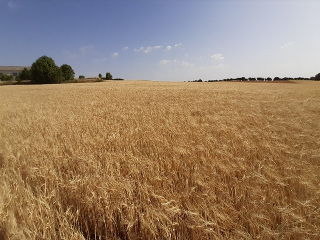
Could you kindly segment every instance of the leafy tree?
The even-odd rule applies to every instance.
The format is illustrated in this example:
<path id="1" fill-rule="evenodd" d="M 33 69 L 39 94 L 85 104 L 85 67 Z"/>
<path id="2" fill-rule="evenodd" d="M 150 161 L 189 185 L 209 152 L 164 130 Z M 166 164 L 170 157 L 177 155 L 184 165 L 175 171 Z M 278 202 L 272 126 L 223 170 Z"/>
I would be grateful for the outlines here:
<path id="1" fill-rule="evenodd" d="M 13 76 L 12 75 L 2 74 L 1 77 L 1 81 L 9 81 L 13 80 Z"/>
<path id="2" fill-rule="evenodd" d="M 314 80 L 319 81 L 320 81 L 320 73 L 319 73 L 315 75 Z"/>
<path id="3" fill-rule="evenodd" d="M 84 79 L 86 77 L 83 75 L 79 75 L 79 79 Z"/>
<path id="4" fill-rule="evenodd" d="M 74 79 L 74 75 L 75 75 L 74 71 L 71 66 L 67 64 L 63 64 L 60 68 L 62 72 L 64 82 L 65 81 L 73 80 Z"/>
<path id="5" fill-rule="evenodd" d="M 101 73 L 98 75 L 100 79 L 101 77 L 102 79 L 102 74 Z"/>
<path id="6" fill-rule="evenodd" d="M 12 81 L 13 80 L 13 76 L 12 75 L 2 74 L 1 77 L 1 81 Z"/>
<path id="7" fill-rule="evenodd" d="M 32 64 L 31 69 L 31 80 L 35 83 L 39 84 L 56 83 L 60 83 L 63 79 L 63 74 L 60 68 L 57 66 L 52 58 L 45 56 L 43 56 L 39 58 Z"/>
<path id="8" fill-rule="evenodd" d="M 112 80 L 112 76 L 110 72 L 107 72 L 106 75 L 106 80 Z"/>
<path id="9" fill-rule="evenodd" d="M 26 68 L 25 68 L 20 72 L 19 77 L 19 79 L 22 80 L 30 80 L 31 78 L 31 71 Z"/>

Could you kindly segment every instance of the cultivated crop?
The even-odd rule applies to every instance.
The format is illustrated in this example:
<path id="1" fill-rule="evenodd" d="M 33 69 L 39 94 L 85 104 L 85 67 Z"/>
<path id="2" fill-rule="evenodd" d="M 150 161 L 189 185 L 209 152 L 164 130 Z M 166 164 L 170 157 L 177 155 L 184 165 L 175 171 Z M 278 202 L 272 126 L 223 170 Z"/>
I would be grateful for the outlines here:
<path id="1" fill-rule="evenodd" d="M 189 83 L 130 81 L 111 82 L 52 85 L 2 86 L 0 92 L 0 239 L 215 239 L 320 239 L 320 82 L 272 83 Z"/>

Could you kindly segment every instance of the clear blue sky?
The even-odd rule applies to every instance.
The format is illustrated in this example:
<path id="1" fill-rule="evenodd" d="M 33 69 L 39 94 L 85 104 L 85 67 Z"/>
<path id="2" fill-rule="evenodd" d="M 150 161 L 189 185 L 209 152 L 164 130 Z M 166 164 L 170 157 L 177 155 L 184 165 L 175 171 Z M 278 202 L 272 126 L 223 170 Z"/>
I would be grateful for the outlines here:
<path id="1" fill-rule="evenodd" d="M 109 72 L 116 78 L 179 81 L 191 80 L 200 78 L 204 80 L 240 77 L 299 77 L 310 77 L 320 72 L 320 0 L 225 0 L 221 1 L 207 0 L 68 0 L 0 0 L 0 65 L 30 65 L 39 57 L 45 55 L 52 57 L 59 66 L 65 63 L 71 65 L 77 75 L 92 77 Z"/>

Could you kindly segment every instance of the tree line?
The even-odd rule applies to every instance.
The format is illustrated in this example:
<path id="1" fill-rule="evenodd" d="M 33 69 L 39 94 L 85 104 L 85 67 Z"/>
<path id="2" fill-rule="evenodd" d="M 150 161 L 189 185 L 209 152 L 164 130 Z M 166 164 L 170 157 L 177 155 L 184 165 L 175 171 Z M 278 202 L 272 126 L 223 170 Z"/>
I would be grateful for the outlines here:
<path id="1" fill-rule="evenodd" d="M 61 65 L 60 67 L 56 65 L 54 60 L 50 57 L 46 56 L 42 56 L 35 61 L 32 65 L 30 69 L 24 68 L 16 78 L 19 83 L 22 80 L 31 80 L 32 83 L 39 84 L 49 84 L 65 82 L 69 81 L 74 79 L 75 75 L 74 71 L 70 65 L 66 64 Z M 2 75 L 1 78 L 2 81 L 7 81 L 14 80 L 14 77 L 10 75 Z M 112 76 L 110 72 L 107 72 L 104 79 L 100 73 L 99 75 L 99 79 L 112 80 Z M 79 79 L 83 79 L 86 77 L 80 74 Z M 116 79 L 119 80 L 124 80 L 122 79 Z"/>
<path id="2" fill-rule="evenodd" d="M 314 76 L 309 78 L 298 77 L 292 78 L 294 77 L 284 77 L 282 78 L 278 77 L 274 77 L 273 79 L 269 77 L 266 78 L 258 77 L 257 78 L 253 77 L 246 78 L 244 77 L 234 78 L 230 78 L 218 80 L 219 79 L 214 80 L 210 80 L 204 81 L 201 79 L 189 81 L 187 82 L 211 82 L 230 81 L 279 81 L 298 80 L 307 80 L 320 81 L 320 73 L 319 73 Z"/>
<path id="3" fill-rule="evenodd" d="M 57 66 L 52 58 L 47 56 L 42 56 L 35 61 L 32 65 L 30 69 L 24 68 L 20 73 L 16 80 L 20 81 L 23 80 L 31 80 L 32 83 L 39 84 L 44 84 L 59 83 L 67 81 L 73 80 L 75 75 L 74 71 L 70 65 L 64 64 L 59 67 Z M 314 76 L 309 78 L 296 77 L 298 78 L 285 77 L 283 78 L 277 77 L 273 78 L 251 77 L 247 78 L 243 77 L 236 78 L 232 78 L 217 80 L 209 80 L 204 82 L 234 81 L 276 81 L 299 80 L 311 80 L 320 81 L 320 72 Z M 99 75 L 99 79 L 112 80 L 124 80 L 120 78 L 113 79 L 113 78 L 110 72 L 107 72 L 104 79 L 100 73 Z M 13 80 L 13 76 L 3 74 L 1 77 L 1 81 L 8 81 Z M 201 78 L 197 80 L 189 81 L 190 82 L 203 82 Z M 86 78 L 82 75 L 79 75 L 79 79 Z"/>
<path id="4" fill-rule="evenodd" d="M 47 56 L 42 56 L 35 61 L 32 65 L 30 69 L 24 68 L 20 73 L 18 77 L 18 81 L 25 80 L 31 80 L 32 83 L 39 84 L 44 84 L 59 83 L 71 80 L 73 80 L 75 75 L 74 71 L 70 65 L 64 64 L 59 67 L 56 65 L 53 59 Z"/>

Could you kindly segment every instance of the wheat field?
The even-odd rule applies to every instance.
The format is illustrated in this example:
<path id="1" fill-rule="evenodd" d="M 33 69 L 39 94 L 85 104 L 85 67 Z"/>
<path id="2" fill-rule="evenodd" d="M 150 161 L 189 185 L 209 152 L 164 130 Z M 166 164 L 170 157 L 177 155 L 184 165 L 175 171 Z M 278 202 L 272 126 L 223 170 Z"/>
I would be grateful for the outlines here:
<path id="1" fill-rule="evenodd" d="M 38 239 L 235 239 L 320 239 L 320 82 L 298 81 L 291 83 L 243 83 L 239 82 L 199 83 L 140 81 L 111 82 L 50 85 L 0 86 L 0 240 Z"/>

